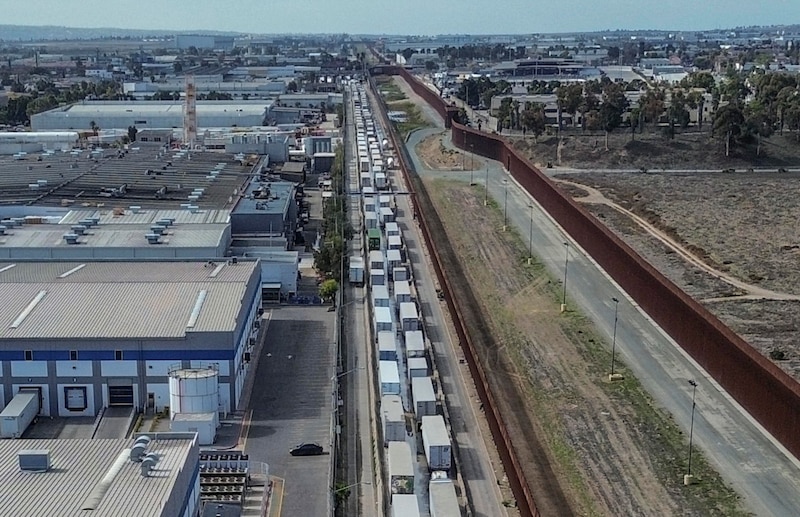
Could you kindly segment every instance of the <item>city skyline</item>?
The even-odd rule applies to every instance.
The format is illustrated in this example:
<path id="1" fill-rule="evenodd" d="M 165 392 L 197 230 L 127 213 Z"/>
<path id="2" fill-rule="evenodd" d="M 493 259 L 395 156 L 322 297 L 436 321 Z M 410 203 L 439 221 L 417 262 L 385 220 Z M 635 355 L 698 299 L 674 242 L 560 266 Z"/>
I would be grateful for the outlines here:
<path id="1" fill-rule="evenodd" d="M 268 3 L 254 0 L 239 0 L 236 10 L 220 9 L 218 2 L 177 0 L 165 4 L 154 0 L 141 0 L 135 4 L 113 0 L 105 2 L 102 9 L 76 9 L 75 3 L 61 0 L 38 0 L 34 18 L 28 4 L 0 0 L 4 24 L 21 25 L 188 31 L 225 31 L 262 34 L 309 33 L 399 34 L 420 35 L 451 34 L 506 34 L 588 32 L 617 29 L 691 31 L 723 29 L 745 26 L 800 23 L 800 3 L 783 0 L 766 0 L 759 2 L 709 0 L 699 4 L 691 0 L 611 0 L 587 10 L 584 0 L 563 0 L 559 2 L 507 0 L 499 10 L 496 3 L 485 0 L 443 0 L 433 3 L 420 0 L 408 0 L 402 3 L 380 3 L 363 0 L 340 0 L 336 3 L 317 0 L 274 0 Z"/>

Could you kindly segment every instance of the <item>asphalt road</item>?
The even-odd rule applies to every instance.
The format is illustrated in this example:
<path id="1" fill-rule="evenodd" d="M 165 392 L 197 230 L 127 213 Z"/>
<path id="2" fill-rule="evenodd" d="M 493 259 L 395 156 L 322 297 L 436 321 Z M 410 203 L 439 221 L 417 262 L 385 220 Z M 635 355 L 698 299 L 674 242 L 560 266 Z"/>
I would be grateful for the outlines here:
<path id="1" fill-rule="evenodd" d="M 509 224 L 515 226 L 526 241 L 530 231 L 532 204 L 534 253 L 557 279 L 563 279 L 567 268 L 567 306 L 587 314 L 610 344 L 613 332 L 614 298 L 620 299 L 616 343 L 618 356 L 662 407 L 672 414 L 676 422 L 688 435 L 691 416 L 691 379 L 698 383 L 693 442 L 720 473 L 744 499 L 745 506 L 758 516 L 787 516 L 800 514 L 800 463 L 781 447 L 697 365 L 579 248 L 506 172 L 499 163 L 483 158 L 488 165 L 489 194 L 504 208 L 507 190 L 507 209 Z M 427 136 L 442 131 L 438 128 L 418 131 L 411 136 L 408 143 L 409 150 Z M 439 175 L 439 172 L 427 170 L 412 153 L 417 170 L 423 175 Z M 446 172 L 447 177 L 470 181 L 468 172 Z M 485 169 L 473 175 L 477 184 L 485 183 Z M 444 139 L 445 145 L 451 144 L 447 134 Z M 675 483 L 683 483 L 680 477 Z"/>
<path id="2" fill-rule="evenodd" d="M 271 475 L 285 479 L 282 516 L 329 516 L 329 472 L 332 458 L 330 454 L 331 432 L 331 398 L 334 369 L 334 328 L 335 314 L 323 306 L 280 306 L 271 309 L 272 315 L 254 373 L 255 377 L 248 406 L 252 415 L 246 438 L 245 450 L 253 461 L 268 463 Z M 312 457 L 291 457 L 288 452 L 291 447 L 304 442 L 316 442 L 324 447 L 326 455 Z"/>

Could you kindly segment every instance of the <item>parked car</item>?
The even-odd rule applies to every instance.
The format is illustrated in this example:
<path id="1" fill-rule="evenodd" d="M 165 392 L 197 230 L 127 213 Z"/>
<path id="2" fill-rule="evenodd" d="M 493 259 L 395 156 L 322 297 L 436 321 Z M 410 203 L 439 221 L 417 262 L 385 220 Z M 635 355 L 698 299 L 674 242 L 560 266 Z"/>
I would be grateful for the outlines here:
<path id="1" fill-rule="evenodd" d="M 320 455 L 324 454 L 323 447 L 316 443 L 303 443 L 289 450 L 290 455 L 295 456 L 313 456 Z"/>

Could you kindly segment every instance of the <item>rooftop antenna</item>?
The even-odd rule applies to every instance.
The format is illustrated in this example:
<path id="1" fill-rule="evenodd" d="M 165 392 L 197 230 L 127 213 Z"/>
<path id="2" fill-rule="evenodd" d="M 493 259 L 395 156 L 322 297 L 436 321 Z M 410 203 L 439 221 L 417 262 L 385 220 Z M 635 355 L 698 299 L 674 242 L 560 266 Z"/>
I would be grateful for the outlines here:
<path id="1" fill-rule="evenodd" d="M 196 102 L 196 88 L 193 74 L 186 75 L 185 87 L 186 91 L 184 107 L 184 142 L 188 147 L 189 150 L 193 149 L 195 141 L 197 137 L 197 125 Z"/>

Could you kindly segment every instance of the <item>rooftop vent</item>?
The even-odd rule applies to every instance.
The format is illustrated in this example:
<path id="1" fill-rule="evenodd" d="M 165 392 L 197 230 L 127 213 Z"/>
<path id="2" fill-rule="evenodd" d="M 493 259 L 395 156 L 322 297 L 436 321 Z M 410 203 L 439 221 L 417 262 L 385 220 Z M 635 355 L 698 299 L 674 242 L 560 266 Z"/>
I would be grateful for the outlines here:
<path id="1" fill-rule="evenodd" d="M 196 213 L 199 211 L 199 207 L 196 205 L 189 205 L 186 209 L 192 213 Z"/>
<path id="2" fill-rule="evenodd" d="M 65 234 L 64 233 L 63 238 L 67 243 L 68 244 L 78 244 L 78 235 L 73 233 L 68 233 L 70 234 Z"/>
<path id="3" fill-rule="evenodd" d="M 79 225 L 72 225 L 71 227 L 72 233 L 76 234 L 77 235 L 84 235 L 87 229 L 87 227 L 81 224 L 77 224 Z"/>
<path id="4" fill-rule="evenodd" d="M 149 244 L 159 244 L 159 235 L 155 233 L 146 233 L 145 236 Z"/>
<path id="5" fill-rule="evenodd" d="M 0 225 L 0 235 L 4 235 L 7 228 L 5 225 Z"/>
<path id="6" fill-rule="evenodd" d="M 129 211 L 130 209 L 131 213 L 136 214 L 141 210 L 141 206 L 129 206 Z"/>
<path id="7" fill-rule="evenodd" d="M 151 232 L 158 235 L 162 235 L 165 231 L 166 227 L 162 225 L 157 224 L 155 225 L 151 225 L 150 228 Z"/>
<path id="8" fill-rule="evenodd" d="M 37 184 L 41 187 L 43 187 L 47 186 L 48 183 L 47 180 L 41 179 L 39 180 L 37 180 Z"/>
<path id="9" fill-rule="evenodd" d="M 174 224 L 175 219 L 173 218 L 162 218 L 158 220 L 156 224 L 166 227 L 169 227 Z"/>
<path id="10" fill-rule="evenodd" d="M 92 219 L 88 218 L 84 218 L 79 221 L 79 225 L 81 225 L 87 228 L 87 229 L 90 228 L 95 225 L 94 221 Z"/>
<path id="11" fill-rule="evenodd" d="M 28 185 L 29 190 L 37 190 L 39 189 L 39 185 L 38 183 L 34 183 Z"/>
<path id="12" fill-rule="evenodd" d="M 141 462 L 141 475 L 144 477 L 148 477 L 151 471 L 159 461 L 159 457 L 154 453 L 149 453 L 144 456 Z"/>
<path id="13" fill-rule="evenodd" d="M 12 219 L 11 218 L 7 219 L 3 219 L 0 223 L 2 223 L 7 228 L 12 228 L 17 226 L 20 224 L 16 219 Z"/>
<path id="14" fill-rule="evenodd" d="M 29 450 L 20 450 L 18 453 L 19 468 L 23 471 L 42 472 L 48 471 L 51 465 L 50 460 L 50 454 L 49 450 L 43 449 L 33 449 Z"/>
<path id="15" fill-rule="evenodd" d="M 147 449 L 147 447 L 151 441 L 151 438 L 147 436 L 140 436 L 135 440 L 130 452 L 130 460 L 136 462 L 142 461 Z"/>

